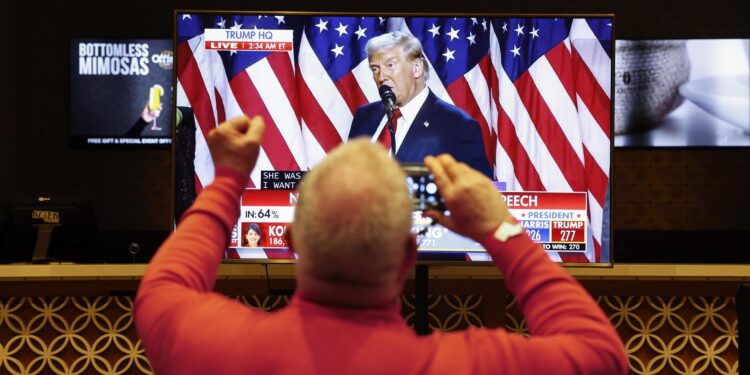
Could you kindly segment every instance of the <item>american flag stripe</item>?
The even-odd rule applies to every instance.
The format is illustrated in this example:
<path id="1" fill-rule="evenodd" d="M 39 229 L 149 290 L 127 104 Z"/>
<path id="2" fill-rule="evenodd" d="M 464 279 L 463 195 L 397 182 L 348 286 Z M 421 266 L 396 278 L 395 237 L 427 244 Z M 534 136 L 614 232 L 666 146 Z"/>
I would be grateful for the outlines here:
<path id="1" fill-rule="evenodd" d="M 220 54 L 214 51 L 206 51 L 203 49 L 196 49 L 196 56 L 202 57 L 200 67 L 202 71 L 211 73 L 203 73 L 207 76 L 210 77 L 218 95 L 214 97 L 217 116 L 220 111 L 224 112 L 226 117 L 230 118 L 242 115 L 244 113 L 236 98 L 226 75 Z M 257 167 L 251 174 L 248 184 L 249 189 L 260 185 L 260 171 L 265 170 L 269 170 L 273 168 L 272 164 L 263 148 L 261 148 L 257 163 Z M 214 178 L 212 169 L 211 173 L 202 175 L 202 179 L 205 185 L 209 184 Z M 204 124 L 200 126 L 209 129 L 213 129 L 211 124 Z M 210 154 L 205 156 L 206 161 L 210 161 Z M 201 133 L 198 137 L 203 137 Z"/>
<path id="2" fill-rule="evenodd" d="M 203 186 L 198 175 L 196 174 L 194 177 L 195 186 L 196 190 L 196 193 L 200 193 L 203 189 Z"/>
<path id="3" fill-rule="evenodd" d="M 501 108 L 499 115 L 499 131 L 498 136 L 501 147 L 504 151 L 504 159 L 510 160 L 512 164 L 511 168 L 506 169 L 514 172 L 514 176 L 506 176 L 502 181 L 509 183 L 508 190 L 514 191 L 518 190 L 523 191 L 544 191 L 544 185 L 539 174 L 523 144 L 519 138 L 514 126 L 506 112 Z M 516 180 L 519 182 L 520 186 L 509 185 Z M 500 172 L 506 170 L 498 166 Z"/>
<path id="4" fill-rule="evenodd" d="M 491 147 L 485 147 L 486 156 L 491 166 L 494 166 L 495 160 L 494 154 L 495 150 L 496 136 L 493 128 L 490 124 L 492 123 L 492 117 L 489 81 L 484 71 L 489 64 L 489 56 L 487 55 L 473 68 L 466 73 L 463 78 L 456 81 L 465 80 L 470 91 L 466 92 L 467 97 L 473 98 L 473 100 L 465 99 L 466 104 L 456 104 L 462 108 L 470 108 L 472 112 L 466 111 L 478 121 L 482 129 L 483 140 L 485 145 Z M 459 102 L 454 97 L 454 101 Z"/>
<path id="5" fill-rule="evenodd" d="M 178 79 L 176 86 L 176 91 L 175 100 L 176 106 L 183 107 L 190 107 L 190 103 L 184 90 L 181 81 Z"/>
<path id="6" fill-rule="evenodd" d="M 216 124 L 214 113 L 214 109 L 202 75 L 196 59 L 191 52 L 190 47 L 186 42 L 178 46 L 178 74 L 180 82 L 187 96 L 189 102 L 192 107 L 204 136 L 205 137 L 210 129 Z M 203 127 L 204 124 L 215 124 L 209 128 Z"/>
<path id="7" fill-rule="evenodd" d="M 581 127 L 582 141 L 592 160 L 586 164 L 586 171 L 588 179 L 589 190 L 593 199 L 589 199 L 592 226 L 597 253 L 600 257 L 600 252 L 602 208 L 605 204 L 606 188 L 609 180 L 610 162 L 610 155 L 609 143 L 604 141 L 610 141 L 610 120 L 609 113 L 610 101 L 608 95 L 598 84 L 599 80 L 594 80 L 594 74 L 578 53 L 574 42 L 572 51 L 573 63 L 577 71 L 582 72 L 577 77 L 576 88 L 579 105 L 579 123 Z M 598 51 L 599 57 L 607 55 Z M 600 218 L 595 220 L 594 216 Z"/>
<path id="8" fill-rule="evenodd" d="M 178 51 L 182 51 L 186 64 L 183 71 L 185 75 L 179 75 L 183 90 L 193 110 L 196 120 L 196 140 L 195 169 L 200 183 L 196 185 L 198 191 L 213 181 L 214 175 L 213 161 L 205 138 L 210 130 L 217 125 L 216 119 L 218 107 L 213 96 L 214 91 L 209 89 L 210 85 L 205 82 L 203 77 L 211 77 L 214 88 L 221 90 L 227 86 L 225 78 L 223 82 L 217 78 L 222 76 L 224 72 L 217 72 L 215 64 L 211 64 L 212 54 L 206 54 L 201 45 L 200 37 L 196 37 L 178 46 Z M 186 53 L 195 50 L 195 54 Z"/>
<path id="9" fill-rule="evenodd" d="M 605 205 L 606 185 L 601 182 L 607 180 L 610 166 L 609 149 L 603 144 L 596 144 L 604 139 L 610 140 L 609 93 L 610 76 L 597 67 L 596 60 L 604 60 L 608 65 L 611 61 L 599 43 L 585 43 L 575 39 L 573 43 L 572 53 L 574 63 L 583 73 L 578 76 L 578 83 L 575 87 L 583 89 L 578 92 L 579 100 L 587 105 L 578 105 L 582 108 L 579 112 L 582 127 L 583 141 L 595 162 L 590 164 L 599 166 L 598 170 L 587 171 L 589 177 L 600 184 L 590 183 L 589 206 L 592 233 L 594 238 L 595 258 L 601 260 L 601 243 L 603 212 L 603 206 Z M 590 38 L 593 34 L 587 23 L 574 23 L 571 35 L 583 35 Z M 590 107 L 596 108 L 589 112 Z M 587 69 L 580 69 L 583 65 Z M 592 89 L 588 92 L 583 90 Z"/>
<path id="10" fill-rule="evenodd" d="M 191 83 L 192 73 L 187 78 L 187 82 L 190 84 L 185 86 L 186 92 L 197 92 L 201 102 L 198 108 L 193 108 L 197 118 L 197 123 L 201 130 L 203 137 L 207 136 L 209 131 L 218 125 L 218 111 L 216 99 L 214 96 L 216 89 L 220 93 L 226 90 L 229 85 L 220 66 L 216 65 L 222 60 L 213 52 L 204 50 L 201 42 L 201 38 L 194 38 L 188 41 L 190 49 L 193 53 L 193 58 L 196 64 L 195 65 L 202 78 L 195 80 Z"/>
<path id="11" fill-rule="evenodd" d="M 296 81 L 294 72 L 295 66 L 293 62 L 293 55 L 290 51 L 289 53 L 272 53 L 268 55 L 267 59 L 271 68 L 273 69 L 273 74 L 279 77 L 284 77 L 284 79 L 277 79 L 289 104 L 288 109 L 294 116 L 297 121 L 294 125 L 295 130 L 293 134 L 298 135 L 299 123 L 298 123 L 300 116 L 298 109 L 298 102 L 296 92 Z"/>
<path id="12" fill-rule="evenodd" d="M 311 168 L 326 157 L 327 151 L 322 147 L 323 142 L 320 137 L 318 138 L 311 132 L 311 128 L 307 124 L 304 117 L 301 122 L 302 126 L 303 138 L 305 141 L 305 148 L 308 160 L 308 168 Z M 317 126 L 312 128 L 316 130 Z"/>
<path id="13" fill-rule="evenodd" d="M 258 156 L 258 159 L 256 163 L 256 168 L 251 172 L 249 185 L 247 186 L 250 188 L 257 187 L 261 186 L 261 172 L 263 171 L 272 170 L 272 164 L 268 157 L 267 153 L 261 149 L 261 151 Z"/>
<path id="14" fill-rule="evenodd" d="M 480 95 L 484 96 L 487 98 L 480 101 L 484 104 L 483 112 L 488 118 L 490 137 L 490 143 L 485 145 L 490 152 L 490 156 L 493 160 L 490 165 L 495 165 L 494 156 L 497 151 L 497 127 L 496 122 L 492 119 L 496 119 L 498 114 L 496 104 L 492 95 L 494 85 L 491 71 L 492 69 L 492 64 L 489 53 L 488 53 L 480 62 L 477 66 L 484 82 L 482 88 L 486 91 Z M 496 170 L 495 173 L 497 176 L 497 166 L 495 166 Z"/>
<path id="15" fill-rule="evenodd" d="M 590 254 L 590 250 L 587 250 L 586 255 L 586 256 L 589 260 L 593 259 L 597 262 L 601 262 L 603 261 L 602 252 L 602 248 L 599 240 L 594 239 L 593 241 L 594 249 Z M 609 261 L 609 257 L 608 255 L 607 261 Z"/>
<path id="16" fill-rule="evenodd" d="M 584 148 L 589 152 L 601 171 L 608 177 L 610 169 L 610 160 L 609 156 L 610 150 L 606 142 L 610 139 L 601 129 L 593 116 L 588 110 L 588 108 L 583 102 L 579 102 L 579 120 L 581 127 L 581 135 Z"/>
<path id="17" fill-rule="evenodd" d="M 552 261 L 555 262 L 564 262 L 559 254 L 560 253 L 552 252 L 547 252 L 547 254 Z M 585 261 L 582 262 L 584 263 L 588 263 L 591 261 L 587 260 Z"/>
<path id="18" fill-rule="evenodd" d="M 326 153 L 334 147 L 342 142 L 342 137 L 327 115 L 326 111 L 322 108 L 309 88 L 306 80 L 298 80 L 298 92 L 302 109 L 302 118 L 306 124 L 316 124 L 312 128 L 306 127 L 310 132 L 312 139 L 306 138 L 306 139 L 319 144 Z"/>
<path id="19" fill-rule="evenodd" d="M 605 91 L 599 86 L 596 78 L 585 63 L 574 48 L 572 58 L 575 71 L 579 72 L 574 85 L 577 95 L 586 103 L 588 107 L 593 109 L 592 114 L 600 128 L 604 132 L 609 139 L 610 135 L 610 100 Z"/>
<path id="20" fill-rule="evenodd" d="M 588 149 L 584 149 L 584 151 L 586 166 L 585 170 L 587 177 L 587 181 L 588 191 L 592 193 L 599 204 L 603 206 L 605 197 L 608 178 L 606 174 L 601 170 L 592 156 Z"/>
<path id="21" fill-rule="evenodd" d="M 567 95 L 567 90 L 559 78 L 548 60 L 544 56 L 538 60 L 536 64 L 529 69 L 529 72 L 536 85 L 537 90 L 550 113 L 562 132 L 568 144 L 580 162 L 583 162 L 581 137 L 577 122 L 578 115 L 575 101 Z"/>
<path id="22" fill-rule="evenodd" d="M 209 75 L 212 85 L 206 85 L 206 90 L 213 90 L 211 98 L 214 104 L 215 114 L 218 124 L 222 122 L 221 117 L 223 112 L 224 118 L 235 117 L 234 113 L 228 116 L 226 111 L 231 111 L 231 107 L 237 107 L 231 95 L 226 93 L 229 91 L 229 83 L 227 80 L 225 72 L 222 66 L 220 56 L 214 52 L 204 50 L 200 56 L 203 56 L 198 66 L 204 73 Z M 217 125 L 204 124 L 209 130 Z M 232 106 L 227 102 L 234 102 Z"/>
<path id="23" fill-rule="evenodd" d="M 304 34 L 300 45 L 299 58 L 299 64 L 300 78 L 306 82 L 308 88 L 335 128 L 342 140 L 347 138 L 353 116 L 346 102 L 336 87 L 334 82 L 330 79 L 325 68 L 315 54 L 315 53 Z M 316 122 L 314 126 L 319 126 Z M 313 124 L 311 121 L 307 124 Z"/>
<path id="24" fill-rule="evenodd" d="M 568 191 L 581 191 L 585 185 L 585 179 L 583 175 L 583 166 L 569 142 L 562 141 L 566 138 L 556 118 L 552 114 L 539 92 L 539 88 L 533 81 L 530 74 L 526 72 L 520 76 L 515 85 L 518 90 L 522 103 L 527 109 L 532 123 L 545 146 L 559 168 L 563 177 L 568 183 Z"/>
<path id="25" fill-rule="evenodd" d="M 561 170 L 542 139 L 515 86 L 502 68 L 499 68 L 499 78 L 500 105 L 506 112 L 513 126 L 519 142 L 529 156 L 533 167 L 537 172 L 542 183 L 542 191 L 558 191 L 567 192 L 572 190 Z"/>
<path id="26" fill-rule="evenodd" d="M 189 50 L 195 51 L 193 57 L 196 62 L 196 66 L 203 76 L 210 78 L 214 88 L 219 92 L 223 91 L 225 97 L 222 101 L 224 105 L 225 116 L 232 117 L 238 116 L 244 113 L 236 99 L 223 69 L 216 69 L 222 65 L 215 62 L 221 60 L 217 52 L 204 50 L 198 37 L 188 42 L 196 47 Z M 196 159 L 195 168 L 203 186 L 208 185 L 214 178 L 213 162 L 205 140 L 205 137 L 209 131 L 219 124 L 213 120 L 214 110 L 218 112 L 218 105 L 215 97 L 210 96 L 201 96 L 201 100 L 208 100 L 212 102 L 212 111 L 207 111 L 204 105 L 193 106 L 196 116 L 199 132 L 196 136 Z M 260 170 L 268 170 L 274 168 L 263 149 L 261 149 L 256 170 L 251 176 L 249 187 L 259 186 L 260 181 Z M 209 91 L 208 84 L 202 83 L 203 87 L 191 85 L 185 86 L 190 89 Z M 189 82 L 193 78 L 191 74 L 185 81 Z"/>
<path id="27" fill-rule="evenodd" d="M 567 263 L 585 259 L 589 261 L 601 259 L 601 209 L 608 181 L 609 165 L 609 134 L 598 130 L 609 126 L 609 116 L 603 122 L 600 116 L 594 118 L 585 106 L 598 104 L 597 110 L 603 109 L 606 115 L 609 110 L 609 101 L 602 98 L 599 82 L 590 79 L 595 76 L 588 68 L 588 64 L 576 64 L 564 41 L 554 46 L 536 61 L 514 82 L 517 94 L 507 89 L 509 81 L 503 70 L 502 57 L 508 58 L 500 49 L 497 38 L 491 38 L 490 55 L 493 59 L 493 68 L 499 82 L 499 96 L 497 113 L 500 150 L 498 160 L 517 160 L 519 156 L 503 133 L 503 122 L 511 122 L 517 130 L 531 123 L 535 126 L 544 126 L 537 132 L 556 160 L 570 185 L 575 191 L 589 191 L 589 199 L 594 201 L 589 204 L 589 219 L 593 246 L 589 246 L 585 254 L 561 253 L 559 258 Z M 522 109 L 507 106 L 518 105 L 518 100 L 508 100 L 508 96 L 519 95 L 531 121 L 525 121 Z M 542 190 L 564 191 L 562 186 L 551 186 L 545 178 L 544 172 L 540 172 L 544 185 Z M 529 149 L 528 140 L 535 140 L 533 136 L 525 139 L 519 132 L 519 141 L 524 148 Z M 556 147 L 549 142 L 567 140 L 564 145 Z M 580 91 L 586 91 L 585 99 L 581 99 Z M 513 165 L 518 177 L 519 166 Z M 604 68 L 608 70 L 610 66 L 608 61 Z M 607 162 L 600 160 L 606 154 Z M 522 186 L 522 190 L 531 190 L 526 186 Z M 588 82 L 579 77 L 590 78 Z M 573 45 L 573 54 L 576 43 L 567 43 Z M 604 140 L 601 145 L 595 143 Z M 507 151 L 508 158 L 503 157 Z M 507 120 L 504 114 L 510 115 Z M 523 177 L 518 178 L 520 184 Z M 530 48 L 534 45 L 525 45 Z"/>
<path id="28" fill-rule="evenodd" d="M 448 92 L 446 87 L 440 79 L 436 77 L 433 72 L 428 79 L 426 83 L 428 87 L 437 97 L 446 102 L 450 104 L 454 104 L 453 100 Z"/>
<path id="29" fill-rule="evenodd" d="M 609 114 L 609 100 L 595 81 L 592 74 L 586 69 L 575 69 L 579 73 L 574 76 L 574 66 L 577 62 L 569 63 L 574 58 L 569 50 L 560 45 L 552 49 L 547 55 L 549 61 L 576 107 L 581 136 L 584 145 L 593 156 L 602 171 L 606 171 L 604 183 L 606 186 L 609 167 Z M 598 115 L 595 119 L 588 109 L 590 105 L 596 106 Z M 594 137 L 595 141 L 587 140 L 587 137 Z M 589 165 L 585 163 L 588 177 Z M 596 126 L 595 130 L 589 126 Z"/>
<path id="30" fill-rule="evenodd" d="M 214 178 L 214 164 L 205 140 L 208 132 L 215 124 L 214 109 L 196 58 L 192 53 L 192 48 L 188 41 L 178 45 L 178 57 L 177 62 L 178 68 L 179 92 L 184 93 L 185 100 L 193 110 L 196 121 L 196 148 L 194 166 L 199 182 L 196 186 L 197 193 Z M 209 127 L 203 124 L 214 124 Z"/>
<path id="31" fill-rule="evenodd" d="M 541 69 L 533 67 L 529 70 L 536 82 L 545 82 L 546 84 L 537 84 L 546 103 L 555 103 L 549 107 L 554 116 L 559 122 L 570 144 L 574 146 L 576 152 L 583 163 L 584 167 L 585 186 L 599 199 L 599 203 L 603 204 L 608 178 L 594 159 L 582 139 L 582 135 L 586 130 L 582 124 L 581 114 L 578 112 L 586 106 L 575 106 L 576 102 L 564 99 L 566 90 L 561 81 L 555 79 L 556 72 L 563 69 L 555 69 L 550 65 L 544 64 L 548 61 L 542 58 L 536 63 L 549 68 Z M 606 142 L 600 144 L 607 145 L 609 139 L 599 139 Z"/>
<path id="32" fill-rule="evenodd" d="M 215 172 L 213 161 L 202 131 L 198 125 L 196 128 L 196 148 L 194 164 L 196 175 L 200 183 L 196 185 L 197 192 L 200 192 L 202 188 L 198 186 L 206 186 L 213 180 Z"/>
<path id="33" fill-rule="evenodd" d="M 265 110 L 272 121 L 271 134 L 278 134 L 282 139 L 267 138 L 270 142 L 262 145 L 274 164 L 281 163 L 282 167 L 275 169 L 298 170 L 305 165 L 304 147 L 297 115 L 292 102 L 293 92 L 290 98 L 284 90 L 284 86 L 294 86 L 294 78 L 287 54 L 283 53 L 275 53 L 281 57 L 281 61 L 287 60 L 279 66 L 270 65 L 274 62 L 271 58 L 256 63 L 246 69 L 246 75 L 253 83 L 252 87 L 257 88 L 257 93 L 263 104 L 257 108 Z M 276 154 L 277 148 L 280 155 L 278 159 L 270 156 Z M 250 103 L 258 103 L 256 98 L 252 98 Z M 240 73 L 235 79 L 246 76 Z M 242 90 L 243 86 L 239 85 L 238 89 Z M 269 151 L 269 147 L 276 149 Z M 267 125 L 269 122 L 267 116 L 266 118 Z M 253 113 L 245 110 L 247 114 Z"/>
<path id="34" fill-rule="evenodd" d="M 527 150 L 525 145 L 524 140 L 530 138 L 526 135 L 533 131 L 529 130 L 519 133 L 511 118 L 505 110 L 506 107 L 500 106 L 500 111 L 498 117 L 498 136 L 501 147 L 507 154 L 509 159 L 513 161 L 513 169 L 520 186 L 508 186 L 508 190 L 535 191 L 541 191 L 545 190 L 545 185 L 535 164 L 544 162 L 539 160 L 541 155 L 534 154 L 534 160 Z M 503 169 L 498 168 L 500 173 Z"/>
<path id="35" fill-rule="evenodd" d="M 543 184 L 538 173 L 515 131 L 514 126 L 505 110 L 499 102 L 500 84 L 500 73 L 503 67 L 499 67 L 500 61 L 499 45 L 494 30 L 494 25 L 490 26 L 490 41 L 489 50 L 490 60 L 488 76 L 491 88 L 492 108 L 497 120 L 493 125 L 498 138 L 496 151 L 496 176 L 499 181 L 505 181 L 509 191 L 539 191 L 543 190 Z"/>
<path id="36" fill-rule="evenodd" d="M 575 50 L 571 51 L 567 49 L 564 45 L 558 45 L 547 53 L 547 58 L 572 100 L 577 103 L 579 99 L 577 97 L 583 98 L 584 103 L 591 108 L 597 108 L 592 112 L 596 114 L 596 123 L 605 133 L 608 139 L 610 126 L 609 121 L 609 98 L 599 85 L 596 79 Z"/>
<path id="37" fill-rule="evenodd" d="M 551 49 L 546 55 L 546 58 L 549 62 L 550 66 L 554 69 L 557 76 L 561 82 L 571 100 L 577 104 L 576 97 L 575 77 L 573 67 L 571 63 L 571 54 L 567 47 L 567 43 L 562 43 Z"/>
<path id="38" fill-rule="evenodd" d="M 357 84 L 365 96 L 367 103 L 379 101 L 380 97 L 378 91 L 377 86 L 373 78 L 373 74 L 370 69 L 368 60 L 366 58 L 352 69 L 352 74 L 355 79 Z"/>
<path id="39" fill-rule="evenodd" d="M 595 223 L 600 223 L 603 217 L 603 210 L 591 193 L 592 192 L 588 192 L 587 197 L 588 207 L 588 211 L 590 230 L 589 236 L 592 236 L 593 248 L 591 246 L 587 247 L 585 254 L 591 259 L 601 259 L 601 241 L 602 225 L 595 225 Z M 599 221 L 592 221 L 597 220 Z"/>
<path id="40" fill-rule="evenodd" d="M 362 105 L 368 103 L 367 99 L 357 83 L 356 79 L 352 73 L 349 73 L 340 78 L 335 84 L 336 88 L 342 96 L 352 114 Z"/>
<path id="41" fill-rule="evenodd" d="M 607 187 L 609 179 L 608 175 L 609 171 L 610 163 L 607 157 L 609 150 L 602 147 L 597 142 L 603 139 L 607 139 L 596 125 L 586 110 L 587 109 L 582 103 L 579 107 L 582 140 L 584 147 L 585 165 L 586 169 L 587 183 L 589 191 L 593 193 L 599 205 L 604 205 Z"/>
<path id="42" fill-rule="evenodd" d="M 496 178 L 500 181 L 504 181 L 506 184 L 506 189 L 518 189 L 522 184 L 515 172 L 515 164 L 520 163 L 518 161 L 511 159 L 508 153 L 500 142 L 500 136 L 498 135 L 496 143 L 495 163 L 496 167 Z M 515 145 L 519 145 L 516 141 Z M 509 133 L 514 136 L 514 133 Z"/>
<path id="43" fill-rule="evenodd" d="M 225 108 L 221 95 L 218 90 L 216 87 L 214 90 L 214 95 L 216 102 L 217 123 L 222 123 L 226 121 L 226 117 Z"/>
<path id="44" fill-rule="evenodd" d="M 250 117 L 258 115 L 263 116 L 267 125 L 264 139 L 262 147 L 268 156 L 273 169 L 282 170 L 298 170 L 299 166 L 296 162 L 289 147 L 285 142 L 282 134 L 267 107 L 257 104 L 264 102 L 258 90 L 247 72 L 238 74 L 231 80 L 230 84 L 240 107 L 245 114 Z M 263 86 L 268 87 L 272 86 L 271 83 Z M 260 62 L 253 65 L 257 66 Z"/>
<path id="45" fill-rule="evenodd" d="M 611 88 L 611 60 L 609 56 L 597 39 L 597 35 L 592 31 L 585 19 L 574 19 L 571 26 L 570 35 L 571 43 L 584 62 L 588 70 L 595 78 L 599 88 L 603 90 L 607 97 L 611 98 L 610 92 Z"/>
<path id="46" fill-rule="evenodd" d="M 572 43 L 572 50 L 564 49 L 564 59 L 573 62 L 566 64 L 566 68 L 572 72 L 559 75 L 564 85 L 575 88 L 575 101 L 577 109 L 578 124 L 580 128 L 581 141 L 583 145 L 586 185 L 588 189 L 589 219 L 591 233 L 593 240 L 593 248 L 587 248 L 586 254 L 589 259 L 601 260 L 601 241 L 603 213 L 610 165 L 609 133 L 610 123 L 609 113 L 610 103 L 608 95 L 602 88 L 587 64 L 583 62 L 576 50 L 576 43 Z M 571 82 L 571 73 L 575 72 L 575 79 Z M 589 112 L 590 106 L 597 109 Z M 609 64 L 608 58 L 604 63 Z"/>
<path id="47" fill-rule="evenodd" d="M 477 102 L 478 98 L 474 96 L 470 82 L 476 86 L 479 83 L 475 80 L 470 81 L 464 78 L 461 78 L 456 80 L 451 84 L 446 87 L 447 91 L 453 100 L 454 104 L 465 111 L 478 122 L 481 128 L 483 141 L 487 145 L 491 140 L 491 135 L 488 121 Z M 490 158 L 492 155 L 486 154 L 487 158 L 491 165 L 494 164 L 494 157 Z M 481 72 L 475 72 L 474 74 L 478 73 L 481 77 Z M 487 88 L 486 81 L 484 87 Z M 488 106 L 483 106 L 488 108 Z"/>

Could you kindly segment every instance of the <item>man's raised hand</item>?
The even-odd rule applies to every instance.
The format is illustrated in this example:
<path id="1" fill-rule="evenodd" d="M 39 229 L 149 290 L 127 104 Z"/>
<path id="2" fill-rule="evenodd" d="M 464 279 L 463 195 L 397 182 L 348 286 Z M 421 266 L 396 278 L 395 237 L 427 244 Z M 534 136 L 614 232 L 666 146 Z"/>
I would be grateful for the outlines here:
<path id="1" fill-rule="evenodd" d="M 246 116 L 241 116 L 229 120 L 221 124 L 216 128 L 209 132 L 207 141 L 215 166 L 222 166 L 232 168 L 248 176 L 255 166 L 259 153 L 265 130 L 265 122 L 261 116 L 256 116 L 250 119 Z"/>
<path id="2" fill-rule="evenodd" d="M 511 215 L 500 194 L 487 177 L 463 163 L 456 161 L 451 155 L 443 154 L 436 157 L 427 156 L 425 163 L 433 175 L 439 191 L 451 215 L 444 215 L 434 210 L 424 213 L 428 216 L 438 220 L 442 225 L 455 232 L 470 238 L 478 242 L 482 241 L 503 222 L 510 219 Z"/>

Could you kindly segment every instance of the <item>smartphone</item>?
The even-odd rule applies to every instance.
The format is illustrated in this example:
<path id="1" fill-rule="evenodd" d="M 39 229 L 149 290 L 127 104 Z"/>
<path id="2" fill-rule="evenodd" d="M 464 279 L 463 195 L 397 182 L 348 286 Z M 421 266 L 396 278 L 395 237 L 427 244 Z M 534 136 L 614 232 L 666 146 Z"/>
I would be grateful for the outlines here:
<path id="1" fill-rule="evenodd" d="M 416 164 L 404 163 L 400 166 L 407 176 L 406 183 L 410 193 L 414 211 L 425 211 L 429 209 L 434 209 L 443 212 L 445 211 L 445 203 L 439 192 L 433 176 L 424 164 Z"/>

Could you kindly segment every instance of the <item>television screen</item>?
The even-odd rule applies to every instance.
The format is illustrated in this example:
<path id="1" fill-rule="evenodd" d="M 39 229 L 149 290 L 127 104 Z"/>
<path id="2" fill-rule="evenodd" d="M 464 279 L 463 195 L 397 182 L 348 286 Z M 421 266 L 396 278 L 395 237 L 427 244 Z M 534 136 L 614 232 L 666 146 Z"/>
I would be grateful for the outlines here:
<path id="1" fill-rule="evenodd" d="M 620 40 L 616 41 L 615 106 L 615 147 L 703 147 L 750 146 L 750 39 L 692 39 L 688 40 Z"/>
<path id="2" fill-rule="evenodd" d="M 483 15 L 455 17 L 451 15 L 400 16 L 394 15 L 265 14 L 177 11 L 176 16 L 176 107 L 180 114 L 175 137 L 176 215 L 178 219 L 196 193 L 213 180 L 214 168 L 205 140 L 207 132 L 223 121 L 239 114 L 263 115 L 268 126 L 259 161 L 241 201 L 241 214 L 225 257 L 232 259 L 291 259 L 283 234 L 292 218 L 296 201 L 295 187 L 304 172 L 315 166 L 333 147 L 355 136 L 367 136 L 377 143 L 386 128 L 383 105 L 365 47 L 371 38 L 398 30 L 418 38 L 424 52 L 427 89 L 414 97 L 416 110 L 404 103 L 402 114 L 409 125 L 395 130 L 395 160 L 404 163 L 420 163 L 426 153 L 449 152 L 492 178 L 511 209 L 532 238 L 543 244 L 552 260 L 569 264 L 608 264 L 611 260 L 609 245 L 609 198 L 611 151 L 611 91 L 613 16 L 521 16 Z M 486 261 L 490 259 L 480 245 L 438 226 L 428 226 L 429 221 L 416 210 L 413 231 L 419 234 L 420 259 Z"/>
<path id="3" fill-rule="evenodd" d="M 172 83 L 173 49 L 172 40 L 166 39 L 73 39 L 70 43 L 70 131 L 72 143 L 77 146 L 92 147 L 169 147 L 172 142 Z"/>

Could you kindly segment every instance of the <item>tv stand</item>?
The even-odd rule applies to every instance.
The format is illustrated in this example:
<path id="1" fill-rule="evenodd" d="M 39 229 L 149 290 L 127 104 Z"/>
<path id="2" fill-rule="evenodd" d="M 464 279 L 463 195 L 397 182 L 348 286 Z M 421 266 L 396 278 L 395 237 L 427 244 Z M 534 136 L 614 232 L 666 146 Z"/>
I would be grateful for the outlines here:
<path id="1" fill-rule="evenodd" d="M 429 302 L 428 298 L 429 294 L 429 266 L 424 264 L 417 264 L 415 270 L 415 304 L 414 327 L 415 330 L 418 335 L 427 335 L 431 333 L 431 330 L 429 326 Z"/>

